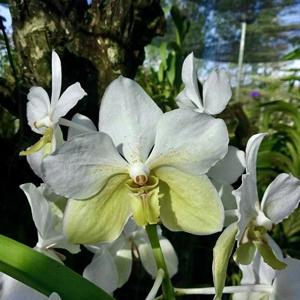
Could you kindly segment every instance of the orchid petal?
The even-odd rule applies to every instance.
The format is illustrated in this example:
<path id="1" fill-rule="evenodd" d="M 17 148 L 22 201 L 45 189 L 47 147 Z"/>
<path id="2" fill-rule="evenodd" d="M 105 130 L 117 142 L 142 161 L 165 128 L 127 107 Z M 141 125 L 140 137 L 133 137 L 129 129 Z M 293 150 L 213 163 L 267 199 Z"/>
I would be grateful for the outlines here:
<path id="1" fill-rule="evenodd" d="M 242 272 L 242 276 L 241 285 L 251 285 L 258 284 L 267 285 L 271 286 L 274 279 L 276 275 L 276 271 L 264 262 L 257 250 L 252 261 L 249 265 L 238 265 Z M 234 294 L 233 299 L 236 300 L 244 300 L 269 299 L 269 294 L 259 292 L 255 293 L 251 292 L 252 293 L 242 293 Z M 276 256 L 280 259 L 282 259 L 282 255 L 281 250 L 272 238 L 267 234 L 265 237 Z"/>
<path id="2" fill-rule="evenodd" d="M 267 284 L 271 285 L 276 275 L 277 271 L 275 270 L 263 261 L 263 259 L 261 255 L 260 256 L 258 250 L 257 252 L 254 259 L 254 264 L 257 259 L 258 261 L 254 267 L 255 272 L 256 272 L 258 277 L 260 278 L 259 283 L 263 284 Z M 270 235 L 266 234 L 265 234 L 264 238 L 272 250 L 274 254 L 279 260 L 284 261 L 284 260 L 281 248 L 279 246 L 273 239 Z"/>
<path id="3" fill-rule="evenodd" d="M 240 187 L 236 190 L 232 192 L 236 199 L 238 210 L 237 208 L 238 222 L 238 228 L 237 239 L 239 243 L 241 240 L 246 228 L 252 219 L 256 217 L 257 215 L 256 207 L 256 203 L 258 203 L 258 197 L 257 193 L 256 184 L 252 176 L 248 174 L 244 174 L 242 177 L 242 183 Z"/>
<path id="4" fill-rule="evenodd" d="M 121 233 L 128 219 L 132 213 L 130 205 L 129 191 L 126 187 L 125 183 L 129 176 L 124 174 L 111 177 L 100 192 L 86 201 L 81 201 L 70 199 L 67 205 L 64 216 L 64 231 L 69 241 L 74 243 L 89 244 L 115 240 Z"/>
<path id="5" fill-rule="evenodd" d="M 298 300 L 300 296 L 300 283 L 299 279 L 300 273 L 300 260 L 288 257 L 284 260 L 287 265 L 287 268 L 278 272 L 273 285 L 273 293 L 270 300 L 278 300 L 283 299 L 294 300 Z"/>
<path id="6" fill-rule="evenodd" d="M 27 161 L 29 164 L 34 173 L 39 177 L 42 178 L 42 173 L 41 166 L 42 160 L 44 156 L 44 150 L 45 146 L 40 149 L 40 150 L 35 152 L 32 154 L 26 156 L 27 160 Z"/>
<path id="7" fill-rule="evenodd" d="M 42 184 L 39 189 L 33 183 L 28 183 L 20 186 L 20 187 L 24 192 L 27 198 L 30 205 L 33 219 L 34 222 L 39 234 L 44 240 L 53 238 L 57 234 L 54 229 L 55 223 L 58 222 L 57 218 L 51 209 L 50 204 L 47 200 L 43 197 L 42 192 L 46 185 Z"/>
<path id="8" fill-rule="evenodd" d="M 85 128 L 95 131 L 97 131 L 96 127 L 92 121 L 92 120 L 85 116 L 81 114 L 78 113 L 73 116 L 72 121 L 73 122 Z M 80 134 L 85 133 L 86 133 L 86 131 L 78 129 L 79 128 L 70 127 L 68 131 L 67 141 L 74 137 Z"/>
<path id="9" fill-rule="evenodd" d="M 116 174 L 127 173 L 127 165 L 115 148 L 110 137 L 103 133 L 96 132 L 80 135 L 65 143 L 57 150 L 53 154 L 48 156 L 43 160 L 42 167 L 45 182 L 50 185 L 53 190 L 58 194 L 63 195 L 67 198 L 85 199 L 94 195 L 102 189 L 110 177 Z"/>
<path id="10" fill-rule="evenodd" d="M 61 146 L 64 142 L 63 134 L 61 129 L 60 126 L 56 125 L 53 129 L 53 133 L 51 143 L 51 150 L 50 152 L 46 152 L 45 150 L 45 155 L 51 154 L 52 153 Z"/>
<path id="11" fill-rule="evenodd" d="M 300 201 L 300 182 L 297 178 L 293 176 L 288 174 L 282 173 L 276 177 L 274 181 L 269 185 L 264 194 L 263 199 L 261 205 L 262 209 L 267 217 L 275 224 L 279 223 L 286 218 L 297 208 Z"/>
<path id="12" fill-rule="evenodd" d="M 121 249 L 116 252 L 116 256 L 114 258 L 115 262 L 118 272 L 119 276 L 118 287 L 120 287 L 124 285 L 128 280 L 132 270 L 132 252 L 131 245 L 128 241 L 125 246 Z"/>
<path id="13" fill-rule="evenodd" d="M 263 139 L 266 135 L 266 133 L 260 133 L 252 136 L 248 141 L 246 148 L 246 173 L 248 173 L 252 175 L 255 181 L 256 181 L 256 164 L 258 151 L 261 143 Z"/>
<path id="14" fill-rule="evenodd" d="M 265 263 L 266 263 L 274 269 L 279 270 L 286 268 L 286 265 L 282 260 L 278 259 L 274 252 L 272 248 L 269 244 L 267 240 L 258 240 L 260 241 L 255 241 L 253 242 L 255 245 L 259 253 L 262 257 Z"/>
<path id="15" fill-rule="evenodd" d="M 61 300 L 61 298 L 58 294 L 54 292 L 55 293 L 53 293 L 49 296 L 49 300 Z"/>
<path id="16" fill-rule="evenodd" d="M 239 178 L 243 172 L 245 168 L 245 153 L 237 148 L 229 145 L 228 147 L 228 151 L 224 158 L 218 162 L 216 165 L 211 168 L 207 174 L 210 177 L 221 183 L 226 184 L 231 184 L 235 182 Z"/>
<path id="17" fill-rule="evenodd" d="M 143 266 L 148 273 L 154 278 L 157 274 L 157 268 L 153 254 L 153 252 L 149 241 L 135 240 L 135 242 L 138 248 L 138 252 Z M 177 273 L 178 269 L 178 259 L 175 251 L 171 243 L 165 238 L 160 238 L 159 241 L 161 247 L 168 271 L 170 277 L 173 277 Z"/>
<path id="18" fill-rule="evenodd" d="M 37 291 L 20 282 L 9 276 L 5 274 L 3 274 L 1 279 L 2 283 L 1 292 L 1 299 L 6 300 L 21 300 L 19 299 L 26 300 L 45 300 L 49 299 L 48 297 Z"/>
<path id="19" fill-rule="evenodd" d="M 63 137 L 62 132 L 59 126 L 55 126 L 53 130 L 51 142 L 44 143 L 44 144 L 41 149 L 31 154 L 27 155 L 27 160 L 31 168 L 35 174 L 41 178 L 43 177 L 41 167 L 43 159 L 48 155 L 55 151 L 56 148 L 63 144 Z"/>
<path id="20" fill-rule="evenodd" d="M 206 173 L 208 169 L 212 166 L 219 160 L 224 157 L 228 149 L 228 134 L 226 126 L 223 120 L 214 118 L 205 114 L 199 114 L 199 113 L 183 109 L 178 109 L 165 113 L 158 123 L 155 145 L 146 163 L 151 169 L 161 166 L 168 166 L 175 167 L 185 172 L 196 175 L 200 175 Z"/>
<path id="21" fill-rule="evenodd" d="M 256 249 L 256 248 L 253 242 L 251 241 L 244 243 L 239 245 L 234 255 L 234 259 L 238 264 L 245 265 L 249 265 L 252 261 L 254 257 Z"/>
<path id="22" fill-rule="evenodd" d="M 202 113 L 204 111 L 203 106 L 198 86 L 198 82 L 196 64 L 193 52 L 191 52 L 185 59 L 182 66 L 182 80 L 185 86 L 184 90 L 178 95 L 176 100 L 180 103 L 185 104 L 183 105 L 188 104 L 189 107 L 190 105 L 189 101 L 192 101 L 196 106 L 196 108 L 200 109 Z"/>
<path id="23" fill-rule="evenodd" d="M 20 186 L 20 187 L 24 192 L 27 198 L 30 205 L 33 219 L 38 232 L 38 242 L 36 247 L 39 252 L 40 249 L 59 248 L 67 249 L 70 253 L 77 253 L 80 251 L 80 247 L 77 245 L 73 245 L 68 243 L 62 233 L 62 223 L 63 213 L 53 201 L 57 202 L 59 198 L 57 195 L 49 193 L 48 187 L 44 184 L 42 184 L 37 188 L 34 184 L 28 183 Z"/>
<path id="24" fill-rule="evenodd" d="M 226 227 L 232 223 L 237 221 L 237 216 L 235 212 L 236 212 L 237 206 L 235 197 L 232 195 L 233 189 L 232 185 L 226 184 L 221 184 L 211 179 L 211 180 L 217 191 L 220 197 L 224 207 L 225 213 L 224 227 Z"/>
<path id="25" fill-rule="evenodd" d="M 52 122 L 57 123 L 59 120 L 59 118 L 65 116 L 77 103 L 80 100 L 85 96 L 87 95 L 85 91 L 84 91 L 81 86 L 78 82 L 68 87 L 61 96 L 59 100 L 53 108 L 52 115 Z"/>
<path id="26" fill-rule="evenodd" d="M 185 93 L 185 90 L 184 90 L 178 94 L 176 98 L 176 102 L 179 108 L 185 109 L 196 110 L 199 108 L 188 98 L 187 97 Z"/>
<path id="27" fill-rule="evenodd" d="M 225 70 L 221 70 L 217 71 L 213 70 L 210 74 L 208 78 L 203 85 L 203 101 L 204 111 L 209 114 L 213 115 L 221 113 L 224 110 L 232 95 L 229 76 Z"/>
<path id="28" fill-rule="evenodd" d="M 43 88 L 34 86 L 30 90 L 30 91 L 27 96 L 28 101 L 27 104 L 27 115 L 28 123 L 32 130 L 37 133 L 41 134 L 44 132 L 45 128 L 36 128 L 35 123 L 37 121 L 42 119 L 47 116 L 50 112 L 50 102 L 49 97 L 47 93 Z"/>
<path id="29" fill-rule="evenodd" d="M 162 114 L 161 110 L 137 83 L 130 79 L 120 76 L 109 85 L 102 99 L 99 118 L 99 130 L 104 132 L 111 136 L 115 145 L 123 155 L 129 163 L 133 163 L 137 161 L 146 161 L 150 151 L 153 146 L 155 137 L 156 125 Z"/>
<path id="30" fill-rule="evenodd" d="M 52 88 L 51 101 L 51 105 L 52 111 L 54 107 L 55 107 L 60 95 L 61 91 L 62 77 L 62 73 L 61 62 L 59 57 L 57 53 L 53 50 L 52 53 Z"/>
<path id="31" fill-rule="evenodd" d="M 161 221 L 167 228 L 173 231 L 185 231 L 193 234 L 204 235 L 211 234 L 222 230 L 224 218 L 224 211 L 222 203 L 217 192 L 207 176 L 195 176 L 184 173 L 174 168 L 165 167 L 161 167 L 155 170 L 156 175 L 160 180 L 159 186 L 162 197 L 160 198 L 161 212 Z"/>
<path id="32" fill-rule="evenodd" d="M 216 292 L 214 300 L 220 300 L 222 296 L 222 292 L 225 285 L 228 263 L 232 253 L 235 242 L 235 238 L 237 231 L 237 224 L 233 223 L 227 227 L 219 237 L 213 250 L 213 267 L 212 265 L 214 285 Z"/>
<path id="33" fill-rule="evenodd" d="M 118 288 L 118 284 L 119 278 L 118 271 L 115 264 L 114 259 L 106 247 L 103 247 L 100 253 L 96 254 L 93 258 L 90 264 L 84 269 L 83 276 L 85 278 L 92 282 L 110 294 L 114 293 L 114 290 Z"/>

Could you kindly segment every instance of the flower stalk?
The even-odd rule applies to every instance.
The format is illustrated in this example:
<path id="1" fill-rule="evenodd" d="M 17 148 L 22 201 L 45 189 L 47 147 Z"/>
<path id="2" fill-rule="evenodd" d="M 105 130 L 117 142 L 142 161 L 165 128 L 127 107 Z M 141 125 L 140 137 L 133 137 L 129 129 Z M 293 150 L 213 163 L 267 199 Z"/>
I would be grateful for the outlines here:
<path id="1" fill-rule="evenodd" d="M 235 293 L 243 293 L 262 292 L 271 294 L 272 292 L 272 286 L 268 285 L 264 285 L 258 284 L 259 285 L 254 285 L 234 286 L 228 286 L 224 287 L 223 292 L 224 293 L 230 294 Z M 213 287 L 207 287 L 203 288 L 175 288 L 175 294 L 179 296 L 186 295 L 193 295 L 197 294 L 206 295 L 214 295 L 215 293 L 215 288 Z"/>
<path id="2" fill-rule="evenodd" d="M 155 224 L 149 224 L 145 227 L 150 242 L 157 267 L 158 270 L 161 269 L 164 271 L 164 277 L 162 283 L 163 300 L 175 300 L 175 293 L 170 278 L 166 264 L 161 247 L 160 245 L 158 236 L 156 226 Z"/>

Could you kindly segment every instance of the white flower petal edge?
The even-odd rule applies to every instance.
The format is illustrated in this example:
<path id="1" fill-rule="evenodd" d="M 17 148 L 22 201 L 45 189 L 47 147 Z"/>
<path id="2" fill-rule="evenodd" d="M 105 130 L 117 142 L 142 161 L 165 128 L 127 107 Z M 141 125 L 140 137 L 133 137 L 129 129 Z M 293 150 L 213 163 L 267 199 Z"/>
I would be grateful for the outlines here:
<path id="1" fill-rule="evenodd" d="M 222 184 L 231 184 L 235 182 L 239 178 L 243 172 L 245 168 L 245 153 L 237 148 L 229 145 L 228 147 L 228 151 L 224 158 L 220 161 L 208 171 L 207 175 Z"/>
<path id="2" fill-rule="evenodd" d="M 204 110 L 201 97 L 199 90 L 198 85 L 197 71 L 196 64 L 193 52 L 192 51 L 185 59 L 183 63 L 182 70 L 182 80 L 185 86 L 184 90 L 177 96 L 177 102 L 180 107 L 188 106 L 186 107 L 192 107 L 192 102 L 195 106 L 194 108 L 199 110 L 199 112 L 203 112 Z"/>
<path id="3" fill-rule="evenodd" d="M 80 135 L 68 141 L 52 154 L 48 156 L 43 160 L 42 167 L 45 182 L 50 185 L 55 192 L 68 198 L 81 199 L 86 199 L 96 194 L 103 188 L 110 177 L 117 174 L 127 173 L 127 164 L 116 150 L 110 137 L 104 133 L 95 132 Z"/>
<path id="4" fill-rule="evenodd" d="M 284 219 L 288 217 L 298 206 L 300 201 L 300 181 L 295 177 L 286 173 L 282 173 L 276 177 L 274 181 L 269 185 L 264 194 L 261 205 L 263 211 L 267 217 L 271 220 L 273 224 L 278 224 Z"/>
<path id="5" fill-rule="evenodd" d="M 147 158 L 154 143 L 157 123 L 163 113 L 155 103 L 136 82 L 130 79 L 120 76 L 110 84 L 106 90 L 102 99 L 99 116 L 99 130 L 110 135 L 115 145 L 129 163 L 134 163 L 139 161 L 144 162 Z"/>
<path id="6" fill-rule="evenodd" d="M 248 173 L 252 175 L 256 183 L 256 166 L 258 151 L 261 143 L 263 139 L 266 135 L 266 133 L 261 133 L 253 135 L 249 140 L 248 140 L 246 148 L 246 173 Z"/>
<path id="7" fill-rule="evenodd" d="M 54 152 L 59 146 L 63 144 L 64 141 L 62 132 L 59 126 L 56 126 L 54 129 L 51 144 L 48 144 L 43 147 L 38 151 L 26 156 L 28 162 L 31 168 L 36 175 L 41 178 L 43 177 L 41 168 L 42 162 L 45 156 Z"/>
<path id="8" fill-rule="evenodd" d="M 258 213 L 257 214 L 256 206 L 258 202 L 258 197 L 257 193 L 256 184 L 253 177 L 249 174 L 243 174 L 242 177 L 242 183 L 240 187 L 236 190 L 232 192 L 236 199 L 238 210 L 237 208 L 238 224 L 238 231 L 236 239 L 239 243 L 245 231 L 245 230 L 250 222 L 252 220 L 256 217 Z"/>
<path id="9" fill-rule="evenodd" d="M 58 294 L 54 292 L 55 293 L 53 293 L 49 296 L 49 300 L 61 300 L 61 298 Z"/>
<path id="10" fill-rule="evenodd" d="M 52 122 L 57 123 L 59 120 L 59 118 L 64 116 L 76 105 L 79 100 L 83 98 L 86 94 L 86 93 L 82 88 L 79 82 L 76 83 L 68 87 L 61 96 L 54 107 L 52 113 Z"/>
<path id="11" fill-rule="evenodd" d="M 67 250 L 72 253 L 78 253 L 80 249 L 79 245 L 74 245 L 67 242 L 62 232 L 62 225 L 63 213 L 58 207 L 55 202 L 62 199 L 53 193 L 49 193 L 48 188 L 45 184 L 42 184 L 38 187 L 31 183 L 27 183 L 20 186 L 20 187 L 24 192 L 30 205 L 33 219 L 38 232 L 38 242 L 35 249 L 41 252 L 46 252 L 51 248 L 63 248 Z M 52 256 L 50 252 L 50 256 Z M 55 254 L 56 260 L 57 258 Z"/>
<path id="12" fill-rule="evenodd" d="M 156 277 L 157 273 L 157 268 L 152 249 L 148 239 L 143 240 L 139 239 L 134 241 L 138 248 L 139 253 L 142 264 L 146 271 L 154 278 Z M 178 259 L 175 251 L 171 243 L 166 238 L 160 237 L 159 241 L 161 246 L 161 247 L 166 263 L 170 278 L 172 277 L 177 273 L 178 269 Z"/>
<path id="13" fill-rule="evenodd" d="M 210 167 L 225 156 L 228 150 L 228 134 L 226 126 L 223 120 L 214 118 L 208 115 L 198 113 L 193 111 L 182 109 L 177 109 L 166 113 L 162 116 L 157 125 L 157 132 L 154 147 L 146 163 L 150 169 L 162 166 L 171 166 L 180 169 L 181 171 L 196 175 L 205 174 Z"/>
<path id="14" fill-rule="evenodd" d="M 93 258 L 90 264 L 84 269 L 83 276 L 85 278 L 92 282 L 110 294 L 112 294 L 114 290 L 118 288 L 119 277 L 117 268 L 114 259 L 108 249 L 104 246 Z"/>
<path id="15" fill-rule="evenodd" d="M 83 129 L 86 128 L 94 131 L 97 132 L 97 129 L 92 120 L 85 116 L 81 114 L 78 113 L 74 115 L 71 121 L 76 124 L 81 125 L 78 128 L 74 126 L 69 128 L 68 133 L 67 140 L 69 140 L 78 135 L 83 133 L 87 133 Z M 82 130 L 81 131 L 81 126 L 83 127 Z"/>
<path id="16" fill-rule="evenodd" d="M 61 91 L 62 77 L 62 73 L 61 62 L 59 57 L 57 53 L 53 50 L 52 53 L 52 67 L 51 65 L 52 71 L 52 84 L 51 103 L 51 108 L 53 109 L 55 107 L 60 95 Z"/>
<path id="17" fill-rule="evenodd" d="M 225 70 L 214 70 L 209 74 L 208 79 L 204 82 L 203 87 L 203 99 L 204 111 L 209 114 L 213 115 L 221 113 L 225 108 L 231 98 L 232 94 L 230 82 L 230 78 Z"/>
<path id="18" fill-rule="evenodd" d="M 32 130 L 37 133 L 42 134 L 43 134 L 45 128 L 38 128 L 35 126 L 35 122 L 44 118 L 45 118 L 50 111 L 50 101 L 49 97 L 47 93 L 43 88 L 34 86 L 30 90 L 27 96 L 28 101 L 27 104 L 27 115 L 28 123 Z"/>
<path id="19" fill-rule="evenodd" d="M 60 296 L 56 293 L 52 293 L 49 297 L 49 298 L 41 293 L 29 287 L 24 284 L 5 274 L 2 274 L 1 280 L 2 286 L 0 299 L 3 300 L 21 300 L 19 299 L 26 300 L 61 300 Z"/>

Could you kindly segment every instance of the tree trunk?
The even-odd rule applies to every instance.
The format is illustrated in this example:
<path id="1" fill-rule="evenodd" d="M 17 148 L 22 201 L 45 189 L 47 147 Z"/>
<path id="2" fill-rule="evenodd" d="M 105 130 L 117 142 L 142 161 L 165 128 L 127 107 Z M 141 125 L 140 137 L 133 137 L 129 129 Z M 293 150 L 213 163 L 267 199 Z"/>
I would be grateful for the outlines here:
<path id="1" fill-rule="evenodd" d="M 10 7 L 13 23 L 13 38 L 15 46 L 16 62 L 18 78 L 21 90 L 21 94 L 26 95 L 30 86 L 35 85 L 51 88 L 51 52 L 54 48 L 61 56 L 63 73 L 63 88 L 78 80 L 89 95 L 82 103 L 81 112 L 87 113 L 96 121 L 98 108 L 102 94 L 109 83 L 120 74 L 129 77 L 134 77 L 138 67 L 144 61 L 144 48 L 154 36 L 163 34 L 165 25 L 164 15 L 158 0 L 112 0 L 108 1 L 94 0 L 90 6 L 85 0 L 70 1 L 66 0 L 10 0 Z"/>

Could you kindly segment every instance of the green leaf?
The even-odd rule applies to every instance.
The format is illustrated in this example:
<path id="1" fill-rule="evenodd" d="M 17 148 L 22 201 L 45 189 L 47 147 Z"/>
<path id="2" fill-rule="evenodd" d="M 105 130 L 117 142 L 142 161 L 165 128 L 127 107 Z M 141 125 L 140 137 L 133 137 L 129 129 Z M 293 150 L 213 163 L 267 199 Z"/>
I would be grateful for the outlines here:
<path id="1" fill-rule="evenodd" d="M 223 288 L 224 288 L 225 284 L 227 269 L 229 260 L 232 253 L 235 242 L 235 238 L 237 231 L 237 224 L 233 223 L 227 227 L 219 237 L 213 250 L 213 264 L 212 268 L 213 274 L 213 279 L 216 292 L 214 300 L 221 300 Z"/>
<path id="2" fill-rule="evenodd" d="M 234 258 L 236 262 L 243 265 L 247 265 L 251 263 L 253 259 L 254 254 L 256 249 L 255 250 L 255 245 L 251 242 L 246 242 L 248 243 L 240 244 L 234 255 Z"/>
<path id="3" fill-rule="evenodd" d="M 62 264 L 26 246 L 2 235 L 0 235 L 0 271 L 5 273 L 31 287 L 48 296 L 53 292 L 58 293 L 63 300 L 112 300 L 113 298 L 105 292 L 93 284 Z"/>
<path id="4" fill-rule="evenodd" d="M 175 53 L 171 53 L 168 57 L 167 64 L 168 64 L 167 75 L 168 80 L 171 85 L 175 84 L 174 83 L 176 72 L 176 57 Z"/>
<path id="5" fill-rule="evenodd" d="M 278 259 L 273 252 L 272 248 L 270 246 L 267 242 L 263 240 L 258 240 L 260 241 L 255 241 L 253 242 L 258 250 L 264 261 L 266 263 L 274 269 L 276 270 L 280 270 L 284 269 L 287 265 L 283 262 Z"/>

